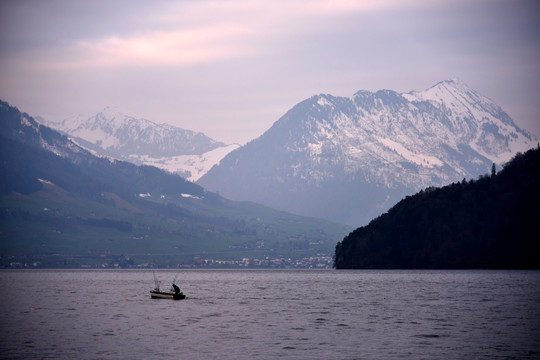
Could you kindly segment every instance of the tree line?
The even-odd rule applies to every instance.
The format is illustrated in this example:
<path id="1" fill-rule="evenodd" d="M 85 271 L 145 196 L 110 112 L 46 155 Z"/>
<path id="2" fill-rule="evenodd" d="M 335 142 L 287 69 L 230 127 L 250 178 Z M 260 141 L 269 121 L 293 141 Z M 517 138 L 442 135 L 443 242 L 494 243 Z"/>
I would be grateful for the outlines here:
<path id="1" fill-rule="evenodd" d="M 334 266 L 338 269 L 388 268 L 464 269 L 479 268 L 491 269 L 540 268 L 540 231 L 537 224 L 540 219 L 540 148 L 518 154 L 497 174 L 494 165 L 489 173 L 476 180 L 464 181 L 439 188 L 429 188 L 403 199 L 386 213 L 373 220 L 366 226 L 356 229 L 335 246 Z"/>

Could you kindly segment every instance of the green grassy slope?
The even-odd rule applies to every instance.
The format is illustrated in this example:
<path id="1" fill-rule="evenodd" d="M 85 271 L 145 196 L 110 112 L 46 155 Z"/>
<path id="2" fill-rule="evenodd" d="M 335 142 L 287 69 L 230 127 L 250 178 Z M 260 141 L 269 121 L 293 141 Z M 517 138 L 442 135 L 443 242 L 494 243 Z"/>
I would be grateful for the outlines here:
<path id="1" fill-rule="evenodd" d="M 94 266 L 123 262 L 122 266 L 135 266 L 150 262 L 160 266 L 197 265 L 200 258 L 237 260 L 247 258 L 283 257 L 297 259 L 331 252 L 335 244 L 349 229 L 342 225 L 280 212 L 252 203 L 237 203 L 222 199 L 220 204 L 209 204 L 203 199 L 179 199 L 175 201 L 139 199 L 129 202 L 115 195 L 107 194 L 105 201 L 101 202 L 70 194 L 56 185 L 44 183 L 41 190 L 30 194 L 12 193 L 1 197 L 0 240 L 1 266 L 16 262 L 30 264 L 38 261 L 40 266 L 53 267 L 89 265 Z"/>

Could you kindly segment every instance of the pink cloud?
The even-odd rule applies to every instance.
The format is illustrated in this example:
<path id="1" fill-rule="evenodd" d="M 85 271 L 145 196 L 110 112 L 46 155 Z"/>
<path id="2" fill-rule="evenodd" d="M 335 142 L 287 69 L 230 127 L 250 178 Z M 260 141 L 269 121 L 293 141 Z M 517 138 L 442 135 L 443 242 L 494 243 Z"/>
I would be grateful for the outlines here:
<path id="1" fill-rule="evenodd" d="M 240 1 L 214 2 L 170 3 L 161 8 L 157 7 L 154 13 L 146 14 L 141 22 L 142 27 L 152 29 L 129 36 L 114 36 L 98 39 L 84 39 L 66 46 L 42 50 L 30 57 L 40 66 L 47 68 L 83 68 L 119 66 L 142 66 L 163 65 L 186 66 L 262 54 L 265 50 L 265 41 L 272 38 L 285 38 L 298 32 L 308 30 L 321 22 L 330 20 L 353 11 L 367 11 L 389 5 L 393 1 L 354 1 L 350 0 L 330 1 L 323 0 L 301 1 L 280 1 L 258 2 L 238 0 Z"/>

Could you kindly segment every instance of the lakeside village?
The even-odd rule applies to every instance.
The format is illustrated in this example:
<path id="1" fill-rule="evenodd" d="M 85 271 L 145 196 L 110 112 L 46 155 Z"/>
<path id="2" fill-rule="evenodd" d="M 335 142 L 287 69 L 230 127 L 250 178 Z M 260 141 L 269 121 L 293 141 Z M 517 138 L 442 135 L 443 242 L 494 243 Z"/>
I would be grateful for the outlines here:
<path id="1" fill-rule="evenodd" d="M 191 269 L 220 268 L 233 269 L 237 268 L 284 269 L 331 269 L 333 266 L 333 257 L 329 254 L 321 253 L 314 256 L 295 259 L 283 257 L 265 257 L 264 259 L 254 258 L 244 258 L 236 260 L 232 259 L 217 259 L 204 257 L 199 255 L 193 257 L 193 261 L 188 264 L 180 264 L 164 266 L 158 263 L 150 262 L 139 264 L 135 264 L 129 255 L 122 255 L 115 257 L 108 255 L 101 255 L 102 262 L 97 261 L 92 265 L 81 263 L 81 255 L 74 255 L 56 254 L 57 259 L 63 259 L 52 263 L 49 261 L 36 261 L 35 256 L 31 259 L 25 257 L 11 258 L 12 261 L 2 261 L 4 268 L 20 269 L 39 268 L 71 268 L 94 269 L 136 269 L 159 268 L 178 268 Z"/>

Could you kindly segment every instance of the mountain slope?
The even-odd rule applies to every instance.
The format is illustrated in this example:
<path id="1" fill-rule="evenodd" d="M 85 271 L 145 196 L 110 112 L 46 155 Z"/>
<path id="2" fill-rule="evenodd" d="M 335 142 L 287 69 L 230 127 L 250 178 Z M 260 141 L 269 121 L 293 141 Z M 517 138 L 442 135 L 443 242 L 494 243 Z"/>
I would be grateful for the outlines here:
<path id="1" fill-rule="evenodd" d="M 476 181 L 457 183 L 441 188 L 430 188 L 399 202 L 385 214 L 372 221 L 369 225 L 355 230 L 336 245 L 335 266 L 340 269 L 380 268 L 540 268 L 540 243 L 538 239 L 537 223 L 540 213 L 538 206 L 540 199 L 540 148 L 515 157 L 500 173 L 482 177 Z"/>
<path id="2" fill-rule="evenodd" d="M 128 161 L 138 165 L 146 164 L 158 167 L 171 172 L 177 173 L 191 180 L 196 180 L 230 151 L 239 146 L 233 145 L 228 145 L 215 141 L 203 134 L 179 128 L 166 124 L 157 124 L 149 120 L 136 118 L 122 113 L 116 109 L 109 107 L 91 117 L 75 116 L 59 122 L 48 121 L 42 118 L 37 118 L 40 122 L 64 133 L 74 139 L 77 143 L 101 156 L 108 156 L 116 159 Z"/>
<path id="3" fill-rule="evenodd" d="M 234 200 L 249 200 L 295 213 L 319 217 L 350 224 L 363 224 L 383 212 L 404 196 L 429 186 L 446 184 L 488 172 L 493 162 L 500 166 L 518 151 L 523 151 L 536 145 L 538 139 L 518 128 L 500 107 L 456 80 L 442 82 L 425 91 L 400 94 L 388 89 L 376 92 L 360 91 L 350 98 L 327 95 L 317 95 L 303 101 L 292 108 L 259 138 L 232 152 L 197 182 L 204 187 Z"/>
<path id="4" fill-rule="evenodd" d="M 41 266 L 94 266 L 122 262 L 126 265 L 134 266 L 152 263 L 162 266 L 199 266 L 225 260 L 232 264 L 240 264 L 243 258 L 258 259 L 258 266 L 277 266 L 279 259 L 289 259 L 287 265 L 309 266 L 300 259 L 331 258 L 331 249 L 348 228 L 342 225 L 285 213 L 255 204 L 230 201 L 180 177 L 149 166 L 136 166 L 130 163 L 97 157 L 72 142 L 66 136 L 36 122 L 31 117 L 0 101 L 0 122 L 4 131 L 0 134 L 0 267 L 12 263 L 37 263 Z"/>

